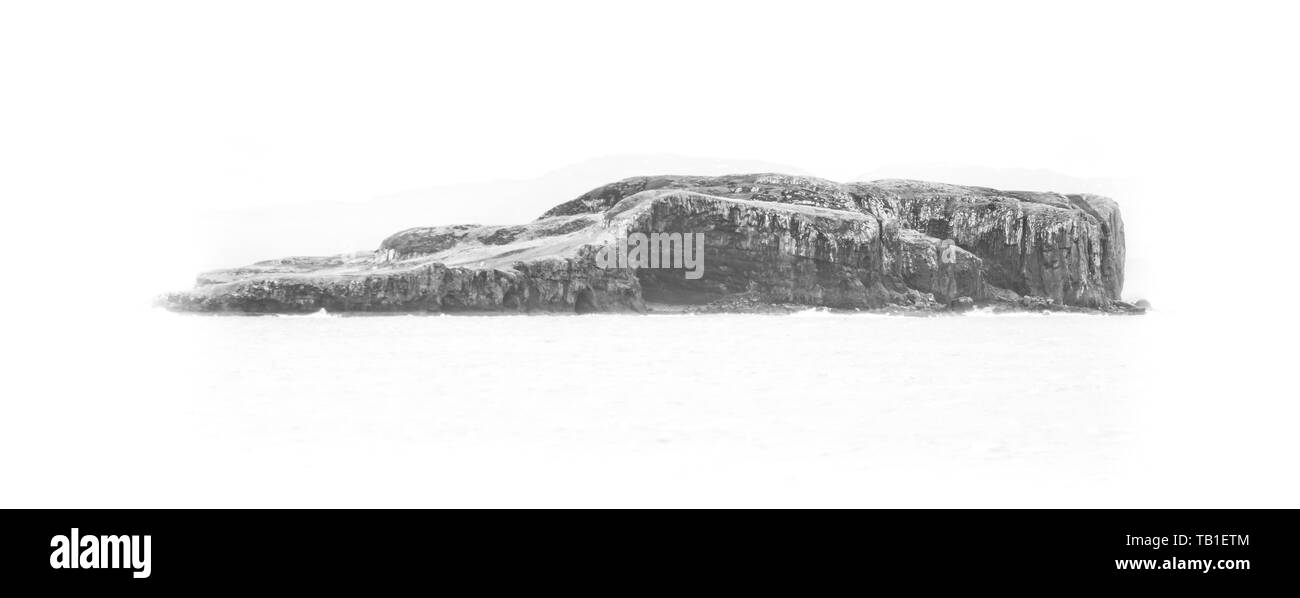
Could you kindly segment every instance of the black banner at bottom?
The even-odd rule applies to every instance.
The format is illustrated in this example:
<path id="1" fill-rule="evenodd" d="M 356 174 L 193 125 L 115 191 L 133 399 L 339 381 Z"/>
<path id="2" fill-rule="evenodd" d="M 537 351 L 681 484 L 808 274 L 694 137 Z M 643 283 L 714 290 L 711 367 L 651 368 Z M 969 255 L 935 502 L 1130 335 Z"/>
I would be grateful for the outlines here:
<path id="1" fill-rule="evenodd" d="M 0 546 L 0 569 L 6 582 L 55 589 L 71 585 L 145 591 L 258 587 L 268 584 L 305 589 L 349 586 L 490 589 L 592 589 L 601 591 L 738 589 L 749 585 L 769 591 L 868 590 L 893 580 L 914 587 L 1063 584 L 1033 587 L 1049 590 L 1089 587 L 1290 587 L 1298 563 L 1296 511 L 1265 510 L 886 510 L 785 512 L 759 511 L 557 512 L 377 510 L 0 510 L 6 534 Z"/>

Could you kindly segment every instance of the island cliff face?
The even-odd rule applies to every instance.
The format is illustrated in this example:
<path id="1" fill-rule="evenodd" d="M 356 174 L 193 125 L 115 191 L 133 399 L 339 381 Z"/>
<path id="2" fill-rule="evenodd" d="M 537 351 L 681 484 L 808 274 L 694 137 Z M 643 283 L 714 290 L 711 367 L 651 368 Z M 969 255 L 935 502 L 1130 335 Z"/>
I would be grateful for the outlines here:
<path id="1" fill-rule="evenodd" d="M 163 297 L 165 305 L 183 311 L 279 313 L 354 311 L 502 312 L 531 313 L 645 312 L 653 305 L 676 305 L 706 311 L 748 311 L 778 305 L 878 310 L 933 311 L 988 305 L 1008 309 L 1059 309 L 1139 312 L 1121 300 L 1124 266 L 1124 228 L 1117 204 L 1100 196 L 1008 191 L 905 180 L 844 183 L 770 173 L 713 177 L 669 176 L 635 177 L 603 186 L 552 209 L 531 223 L 512 226 L 459 225 L 408 229 L 392 235 L 375 251 L 331 257 L 288 258 L 202 274 L 193 290 Z M 693 281 L 679 269 L 602 266 L 596 252 L 635 233 L 690 233 L 703 236 L 703 276 Z"/>

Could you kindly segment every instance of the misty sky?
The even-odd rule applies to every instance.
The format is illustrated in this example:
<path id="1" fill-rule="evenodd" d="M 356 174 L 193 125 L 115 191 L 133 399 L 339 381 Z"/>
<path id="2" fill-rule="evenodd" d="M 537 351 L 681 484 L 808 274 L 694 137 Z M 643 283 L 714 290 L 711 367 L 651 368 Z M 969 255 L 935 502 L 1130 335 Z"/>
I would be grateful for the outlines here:
<path id="1" fill-rule="evenodd" d="M 352 200 L 410 188 L 483 179 L 533 177 L 571 163 L 608 154 L 653 152 L 760 159 L 797 165 L 818 175 L 842 181 L 886 163 L 919 161 L 1052 169 L 1080 176 L 1129 176 L 1140 170 L 1147 152 L 1184 126 L 1208 96 L 1224 93 L 1203 86 L 1206 73 L 1224 74 L 1203 30 L 1231 24 L 1237 17 L 1207 12 L 1169 11 L 1126 3 L 1080 5 L 1074 10 L 1019 4 L 907 2 L 872 8 L 853 3 L 720 2 L 560 2 L 412 2 L 34 3 L 5 9 L 2 41 L 7 73 L 29 83 L 17 103 L 23 114 L 10 125 L 24 142 L 7 160 L 44 172 L 75 160 L 83 176 L 136 188 L 139 201 L 227 206 L 315 200 Z"/>

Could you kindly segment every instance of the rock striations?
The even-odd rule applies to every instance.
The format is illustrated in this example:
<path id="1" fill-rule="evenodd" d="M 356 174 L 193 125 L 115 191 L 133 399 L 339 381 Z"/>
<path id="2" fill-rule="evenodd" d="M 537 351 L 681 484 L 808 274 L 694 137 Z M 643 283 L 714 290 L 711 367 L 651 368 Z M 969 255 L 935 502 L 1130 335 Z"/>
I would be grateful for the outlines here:
<path id="1" fill-rule="evenodd" d="M 276 313 L 327 311 L 388 312 L 392 311 L 550 313 L 644 312 L 657 307 L 698 311 L 772 311 L 801 306 L 909 312 L 958 311 L 981 305 L 1001 309 L 1137 312 L 1142 310 L 1120 301 L 1124 274 L 1124 227 L 1116 202 L 1101 196 L 1012 191 L 905 180 L 846 183 L 772 173 L 712 177 L 672 176 L 637 177 L 605 185 L 552 209 L 531 223 L 511 226 L 458 225 L 408 229 L 390 236 L 376 251 L 322 258 L 288 258 L 202 274 L 193 290 L 162 297 L 164 305 L 182 311 Z M 680 268 L 609 267 L 597 253 L 639 233 L 689 233 L 703 236 L 703 277 L 689 279 Z"/>

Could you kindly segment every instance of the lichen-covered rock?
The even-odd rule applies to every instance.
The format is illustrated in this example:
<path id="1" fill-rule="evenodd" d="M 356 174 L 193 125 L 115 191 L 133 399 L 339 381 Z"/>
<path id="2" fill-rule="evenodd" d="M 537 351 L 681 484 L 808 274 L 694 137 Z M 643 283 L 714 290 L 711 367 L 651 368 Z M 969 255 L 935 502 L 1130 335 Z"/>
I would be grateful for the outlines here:
<path id="1" fill-rule="evenodd" d="M 845 187 L 832 181 L 810 177 L 769 173 L 761 174 L 729 175 L 713 177 L 677 176 L 655 176 L 635 177 L 602 186 L 546 212 L 541 218 L 603 212 L 626 198 L 644 191 L 668 189 L 688 190 L 719 197 L 783 203 L 844 210 L 857 209 L 856 200 Z"/>
<path id="2" fill-rule="evenodd" d="M 845 184 L 803 176 L 753 174 L 716 177 L 637 177 L 603 186 L 553 209 L 529 224 L 506 226 L 456 225 L 407 229 L 387 238 L 375 251 L 321 258 L 289 258 L 201 274 L 193 290 L 164 297 L 164 304 L 180 310 L 257 312 L 368 311 L 436 311 L 561 312 L 646 311 L 648 302 L 755 311 L 754 303 L 848 308 L 934 311 L 983 302 L 1034 310 L 1078 306 L 1107 309 L 1119 298 L 1123 283 L 1124 231 L 1117 205 L 1099 196 L 1017 192 L 899 180 Z M 703 277 L 694 280 L 679 270 L 603 264 L 596 258 L 598 249 L 635 233 L 694 233 L 703 237 Z"/>

